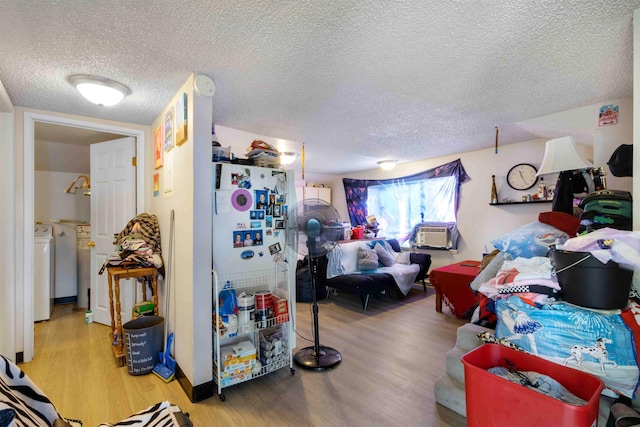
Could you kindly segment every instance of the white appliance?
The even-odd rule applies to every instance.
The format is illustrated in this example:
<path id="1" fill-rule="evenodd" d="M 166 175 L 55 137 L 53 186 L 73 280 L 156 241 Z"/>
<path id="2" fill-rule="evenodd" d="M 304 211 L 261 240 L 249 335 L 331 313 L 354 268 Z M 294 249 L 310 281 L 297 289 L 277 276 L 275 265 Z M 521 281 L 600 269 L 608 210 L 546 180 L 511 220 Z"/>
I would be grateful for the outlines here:
<path id="1" fill-rule="evenodd" d="M 214 199 L 212 224 L 213 228 L 213 267 L 220 274 L 261 270 L 275 267 L 274 258 L 284 257 L 286 247 L 285 232 L 286 215 L 296 206 L 296 197 L 293 172 L 286 172 L 276 169 L 225 163 L 214 163 Z M 294 261 L 292 270 L 296 270 Z"/>
<path id="2" fill-rule="evenodd" d="M 293 371 L 292 349 L 295 345 L 295 336 L 292 332 L 292 321 L 295 317 L 295 274 L 297 255 L 296 246 L 287 240 L 286 225 L 288 216 L 296 206 L 296 199 L 293 172 L 286 172 L 276 169 L 225 163 L 214 163 L 214 192 L 212 226 L 212 264 L 213 268 L 212 287 L 212 311 L 217 320 L 213 330 L 213 373 L 220 397 L 224 401 L 222 388 L 253 379 L 287 366 Z M 250 372 L 229 376 L 226 356 L 240 347 L 248 350 Z M 255 302 L 243 304 L 242 317 L 229 312 L 230 291 L 239 298 Z M 232 288 L 232 292 L 224 287 L 227 282 Z M 273 296 L 281 298 L 274 302 Z"/>
<path id="3" fill-rule="evenodd" d="M 55 242 L 52 224 L 39 224 L 34 226 L 34 321 L 49 320 L 53 311 L 55 292 Z"/>
<path id="4" fill-rule="evenodd" d="M 447 227 L 435 226 L 424 226 L 419 228 L 416 238 L 416 246 L 421 247 L 429 247 L 444 248 L 451 247 L 450 234 Z"/>
<path id="5" fill-rule="evenodd" d="M 79 224 L 77 227 L 77 308 L 89 308 L 90 271 L 90 261 L 91 249 L 88 245 L 91 239 L 91 226 L 88 224 Z"/>

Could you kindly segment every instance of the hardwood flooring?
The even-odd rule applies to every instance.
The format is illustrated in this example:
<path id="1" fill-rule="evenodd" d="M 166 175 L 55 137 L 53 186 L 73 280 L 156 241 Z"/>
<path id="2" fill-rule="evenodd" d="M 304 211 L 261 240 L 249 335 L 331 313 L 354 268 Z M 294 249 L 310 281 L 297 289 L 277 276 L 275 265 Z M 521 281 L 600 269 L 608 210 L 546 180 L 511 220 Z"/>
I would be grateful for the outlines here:
<path id="1" fill-rule="evenodd" d="M 73 305 L 56 306 L 52 320 L 35 324 L 35 359 L 20 366 L 51 400 L 63 416 L 82 420 L 85 426 L 95 426 L 102 422 L 116 422 L 159 401 L 169 400 L 189 413 L 195 426 L 437 426 L 461 427 L 467 425 L 463 417 L 435 403 L 433 384 L 445 370 L 445 353 L 455 345 L 457 327 L 464 324 L 445 309 L 445 313 L 436 313 L 434 290 L 415 287 L 404 300 L 371 299 L 368 310 L 363 312 L 357 295 L 339 293 L 319 302 L 319 330 L 321 343 L 339 350 L 344 359 L 334 370 L 319 372 L 296 369 L 294 376 L 285 368 L 255 380 L 225 388 L 226 401 L 222 402 L 215 396 L 199 403 L 191 403 L 176 380 L 167 384 L 155 375 L 130 376 L 126 367 L 117 367 L 110 347 L 108 326 L 84 323 L 84 313 L 73 310 Z M 297 330 L 300 335 L 312 339 L 311 304 L 297 303 Z M 298 348 L 313 345 L 298 336 Z"/>

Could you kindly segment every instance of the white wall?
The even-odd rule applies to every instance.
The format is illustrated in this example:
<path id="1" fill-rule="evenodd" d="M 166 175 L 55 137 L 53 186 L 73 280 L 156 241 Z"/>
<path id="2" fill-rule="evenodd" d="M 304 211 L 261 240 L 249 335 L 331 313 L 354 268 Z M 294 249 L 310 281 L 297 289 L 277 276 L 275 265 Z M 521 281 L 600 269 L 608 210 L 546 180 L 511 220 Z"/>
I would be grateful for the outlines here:
<path id="1" fill-rule="evenodd" d="M 211 237 L 212 191 L 211 131 L 213 99 L 197 95 L 193 89 L 193 76 L 191 76 L 152 124 L 150 131 L 152 136 L 157 126 L 164 126 L 165 113 L 170 106 L 174 105 L 179 94 L 186 93 L 188 105 L 188 140 L 165 154 L 165 167 L 154 170 L 154 155 L 152 138 L 148 143 L 146 151 L 148 160 L 146 173 L 149 181 L 153 184 L 153 175 L 158 172 L 160 180 L 160 196 L 154 197 L 151 186 L 147 191 L 149 212 L 157 214 L 161 230 L 163 258 L 168 265 L 170 218 L 170 210 L 175 210 L 175 226 L 173 248 L 173 261 L 171 265 L 171 296 L 169 313 L 165 314 L 162 306 L 161 312 L 169 322 L 169 329 L 175 333 L 175 357 L 178 364 L 193 387 L 212 380 L 212 350 L 211 307 L 212 296 L 211 281 Z M 173 166 L 173 190 L 171 198 L 165 198 L 163 194 L 166 187 L 165 172 L 172 158 Z M 161 301 L 165 299 L 165 283 L 162 279 L 159 286 Z"/>
<path id="2" fill-rule="evenodd" d="M 10 99 L 1 81 L 0 82 L 0 146 L 4 152 L 0 159 L 0 207 L 0 241 L 4 244 L 0 245 L 0 301 L 2 301 L 0 312 L 0 353 L 13 359 L 16 352 L 16 334 L 15 321 L 16 309 L 15 262 L 16 258 L 15 241 L 15 200 L 14 135 L 14 109 Z"/>
<path id="3" fill-rule="evenodd" d="M 634 41 L 633 46 L 633 53 L 634 65 L 633 69 L 634 89 L 634 104 L 635 112 L 633 120 L 634 167 L 633 184 L 635 188 L 640 188 L 640 172 L 638 174 L 640 162 L 640 135 L 640 9 L 635 9 L 634 14 L 633 37 Z M 633 214 L 633 231 L 640 231 L 640 209 L 634 205 Z M 640 274 L 634 274 L 634 286 L 640 279 Z"/>
<path id="4" fill-rule="evenodd" d="M 614 150 L 621 144 L 631 144 L 633 139 L 633 98 L 624 98 L 606 101 L 575 109 L 549 115 L 521 122 L 521 126 L 534 131 L 541 135 L 546 136 L 550 139 L 569 134 L 575 134 L 578 142 L 592 147 L 593 151 L 587 157 L 597 167 L 604 167 L 606 172 L 607 187 L 613 189 L 631 191 L 632 187 L 632 177 L 616 177 L 611 174 L 607 164 Z M 617 105 L 619 109 L 618 124 L 599 127 L 599 109 L 604 105 Z"/>

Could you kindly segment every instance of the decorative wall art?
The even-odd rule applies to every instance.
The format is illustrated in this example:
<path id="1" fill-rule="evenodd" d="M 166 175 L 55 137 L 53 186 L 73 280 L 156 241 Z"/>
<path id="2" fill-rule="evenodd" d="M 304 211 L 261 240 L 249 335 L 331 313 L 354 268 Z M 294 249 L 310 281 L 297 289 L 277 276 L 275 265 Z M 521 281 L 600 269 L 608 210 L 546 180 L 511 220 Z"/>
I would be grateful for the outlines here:
<path id="1" fill-rule="evenodd" d="M 173 167 L 173 153 L 166 153 L 165 158 L 165 164 L 163 168 L 163 198 L 169 198 L 173 197 L 173 176 L 174 172 Z"/>
<path id="2" fill-rule="evenodd" d="M 155 130 L 154 135 L 154 169 L 158 169 L 162 167 L 164 163 L 164 156 L 163 141 L 162 126 L 158 126 Z"/>
<path id="3" fill-rule="evenodd" d="M 174 135 L 174 123 L 173 125 L 174 117 L 174 108 L 172 105 L 165 114 L 164 123 L 164 150 L 167 152 L 171 150 L 174 146 L 175 142 Z"/>
<path id="4" fill-rule="evenodd" d="M 187 141 L 188 134 L 187 115 L 187 93 L 182 93 L 184 94 L 179 95 L 176 103 L 175 116 L 175 139 L 176 145 L 180 146 Z"/>
<path id="5" fill-rule="evenodd" d="M 611 104 L 607 105 L 601 107 L 599 113 L 599 126 L 605 126 L 616 125 L 618 121 L 618 114 L 619 106 Z"/>
<path id="6" fill-rule="evenodd" d="M 154 187 L 153 193 L 154 197 L 160 196 L 159 195 L 159 173 L 157 173 L 153 175 L 153 179 Z"/>

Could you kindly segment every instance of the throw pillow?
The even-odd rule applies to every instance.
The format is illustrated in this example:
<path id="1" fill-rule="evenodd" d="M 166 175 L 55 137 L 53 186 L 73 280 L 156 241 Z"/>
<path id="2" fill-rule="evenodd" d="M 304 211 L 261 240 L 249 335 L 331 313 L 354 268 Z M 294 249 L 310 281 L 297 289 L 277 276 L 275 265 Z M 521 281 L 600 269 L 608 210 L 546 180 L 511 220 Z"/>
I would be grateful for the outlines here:
<path id="1" fill-rule="evenodd" d="M 478 291 L 481 285 L 489 281 L 496 276 L 497 273 L 501 268 L 504 262 L 504 253 L 498 251 L 495 256 L 493 256 L 491 260 L 485 268 L 480 271 L 480 272 L 473 280 L 469 285 L 472 290 Z"/>
<path id="2" fill-rule="evenodd" d="M 378 256 L 376 251 L 368 249 L 363 248 L 359 248 L 358 253 L 358 260 L 357 267 L 358 265 L 358 270 L 363 271 L 374 270 L 378 268 Z"/>
<path id="3" fill-rule="evenodd" d="M 396 263 L 407 265 L 411 264 L 410 259 L 410 255 L 412 255 L 408 252 L 398 252 L 400 253 L 395 253 L 396 261 Z"/>
<path id="4" fill-rule="evenodd" d="M 382 244 L 378 243 L 374 246 L 374 249 L 377 253 L 379 259 L 383 266 L 388 267 L 392 266 L 395 262 L 395 257 L 390 253 L 387 250 Z"/>
<path id="5" fill-rule="evenodd" d="M 552 212 L 541 212 L 539 215 L 538 220 L 543 223 L 553 226 L 568 234 L 571 237 L 575 237 L 580 226 L 580 219 L 574 216 L 564 212 L 550 211 Z"/>
<path id="6" fill-rule="evenodd" d="M 530 258 L 536 256 L 546 257 L 550 246 L 555 244 L 557 239 L 564 241 L 570 237 L 566 233 L 550 225 L 535 221 L 515 229 L 505 234 L 499 238 L 490 242 L 494 247 L 502 252 L 510 259 L 514 259 L 518 257 Z"/>

